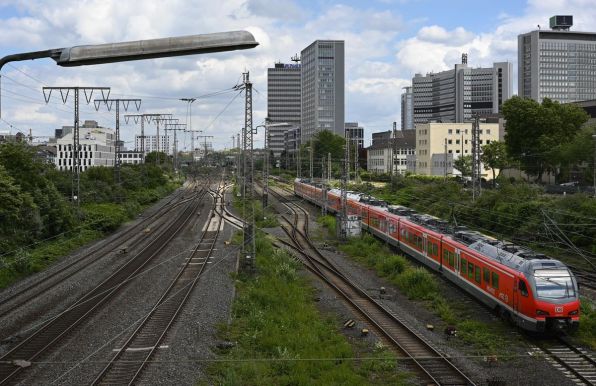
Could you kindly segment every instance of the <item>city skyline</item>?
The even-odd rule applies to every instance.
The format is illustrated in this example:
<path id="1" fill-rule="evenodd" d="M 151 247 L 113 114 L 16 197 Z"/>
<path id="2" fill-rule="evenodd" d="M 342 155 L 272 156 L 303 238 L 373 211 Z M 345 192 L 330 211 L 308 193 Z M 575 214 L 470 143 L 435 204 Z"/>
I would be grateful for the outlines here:
<path id="1" fill-rule="evenodd" d="M 255 125 L 261 123 L 266 115 L 267 68 L 276 61 L 289 62 L 291 57 L 316 39 L 345 40 L 346 91 L 345 121 L 358 121 L 365 129 L 365 143 L 369 144 L 370 132 L 390 129 L 393 121 L 400 122 L 400 95 L 415 73 L 439 72 L 453 67 L 465 51 L 473 67 L 488 66 L 497 61 L 510 61 L 513 65 L 514 90 L 517 90 L 517 35 L 537 29 L 538 24 L 548 29 L 548 17 L 557 14 L 574 14 L 574 31 L 588 31 L 596 13 L 587 1 L 513 2 L 456 2 L 448 7 L 439 1 L 375 1 L 367 5 L 351 2 L 317 4 L 309 2 L 234 1 L 212 7 L 208 3 L 171 1 L 138 9 L 133 5 L 107 1 L 86 3 L 45 1 L 3 1 L 0 5 L 2 22 L 1 55 L 66 46 L 243 29 L 251 31 L 261 46 L 253 50 L 80 68 L 59 68 L 50 60 L 14 63 L 4 67 L 2 74 L 2 118 L 0 131 L 14 126 L 13 131 L 33 129 L 34 135 L 51 135 L 56 128 L 72 124 L 71 103 L 64 106 L 57 98 L 46 107 L 40 87 L 73 84 L 112 87 L 112 95 L 143 98 L 142 111 L 147 112 L 171 112 L 184 121 L 187 106 L 177 98 L 198 96 L 232 88 L 245 70 L 250 71 L 255 90 Z M 200 99 L 192 105 L 194 129 L 219 134 L 214 140 L 216 150 L 231 146 L 230 136 L 239 131 L 243 121 L 242 99 L 230 91 L 215 97 Z M 114 113 L 104 111 L 96 113 L 90 105 L 81 108 L 81 119 L 95 119 L 103 126 L 114 127 Z M 124 142 L 134 141 L 136 125 L 122 125 Z M 262 144 L 262 131 L 256 138 L 257 147 Z"/>

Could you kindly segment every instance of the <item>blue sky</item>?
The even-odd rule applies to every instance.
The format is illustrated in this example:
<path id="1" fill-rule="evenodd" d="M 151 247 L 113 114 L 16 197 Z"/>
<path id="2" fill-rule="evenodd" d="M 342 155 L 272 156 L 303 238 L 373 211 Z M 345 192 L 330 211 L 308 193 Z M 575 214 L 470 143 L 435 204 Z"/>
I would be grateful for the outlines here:
<path id="1" fill-rule="evenodd" d="M 365 128 L 366 136 L 375 131 L 387 130 L 400 116 L 399 96 L 414 74 L 449 69 L 467 51 L 471 66 L 489 66 L 495 61 L 512 61 L 516 78 L 517 34 L 535 29 L 537 24 L 547 26 L 549 17 L 556 14 L 574 14 L 576 30 L 589 30 L 596 19 L 594 0 L 463 1 L 407 0 L 350 1 L 228 0 L 223 2 L 176 0 L 147 1 L 140 7 L 138 1 L 110 0 L 0 0 L 0 55 L 80 44 L 89 44 L 244 29 L 251 31 L 261 44 L 255 50 L 66 69 L 57 67 L 50 59 L 9 64 L 2 69 L 2 119 L 0 129 L 25 130 L 32 129 L 35 135 L 49 135 L 59 126 L 72 124 L 72 106 L 61 104 L 58 97 L 46 106 L 41 91 L 42 85 L 56 86 L 63 85 L 111 86 L 113 95 L 133 97 L 143 96 L 143 112 L 172 112 L 185 121 L 187 107 L 176 98 L 196 96 L 232 88 L 244 70 L 249 70 L 256 89 L 254 105 L 255 126 L 266 116 L 266 69 L 278 60 L 285 61 L 317 38 L 345 39 L 346 53 L 346 121 L 359 121 Z M 229 92 L 217 97 L 202 99 L 193 104 L 193 128 L 215 134 L 215 148 L 230 147 L 230 136 L 239 130 L 243 121 L 242 99 Z M 114 114 L 82 106 L 82 119 L 97 119 L 102 125 L 113 127 Z M 123 128 L 123 137 L 131 141 L 137 128 L 132 125 Z"/>

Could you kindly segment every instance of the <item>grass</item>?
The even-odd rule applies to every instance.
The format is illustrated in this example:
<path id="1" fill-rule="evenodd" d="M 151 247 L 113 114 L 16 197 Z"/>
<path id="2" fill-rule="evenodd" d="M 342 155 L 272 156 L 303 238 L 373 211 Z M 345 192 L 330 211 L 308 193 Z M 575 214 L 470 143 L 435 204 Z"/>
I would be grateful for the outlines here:
<path id="1" fill-rule="evenodd" d="M 258 228 L 270 228 L 280 226 L 276 216 L 274 212 L 268 208 L 263 211 L 262 201 L 258 200 L 253 200 L 253 208 L 255 215 L 255 223 Z M 233 204 L 240 214 L 244 214 L 244 208 L 247 201 L 237 195 L 237 186 L 235 185 L 233 193 Z"/>
<path id="2" fill-rule="evenodd" d="M 588 298 L 582 297 L 581 300 L 580 326 L 575 335 L 577 339 L 587 346 L 596 351 L 596 304 Z"/>
<path id="3" fill-rule="evenodd" d="M 112 203 L 90 203 L 82 205 L 81 210 L 84 219 L 80 227 L 75 231 L 47 241 L 36 244 L 29 248 L 24 248 L 2 258 L 0 270 L 0 289 L 8 286 L 22 278 L 45 269 L 56 260 L 71 253 L 75 250 L 89 243 L 104 237 L 119 228 L 122 224 L 136 216 L 152 203 L 174 190 L 179 185 L 171 184 L 150 190 L 146 188 L 142 205 L 135 198 L 120 204 Z"/>
<path id="4" fill-rule="evenodd" d="M 316 293 L 310 283 L 299 273 L 300 265 L 283 250 L 275 249 L 269 241 L 260 233 L 257 239 L 256 274 L 252 276 L 238 275 L 236 284 L 237 290 L 233 306 L 232 324 L 220 326 L 220 338 L 236 343 L 231 349 L 219 351 L 219 360 L 209 367 L 210 377 L 206 384 L 229 385 L 330 385 L 403 384 L 408 377 L 396 370 L 396 362 L 393 354 L 380 347 L 365 353 L 356 352 L 339 330 L 340 322 L 319 312 L 314 301 Z"/>
<path id="5" fill-rule="evenodd" d="M 402 293 L 412 300 L 421 302 L 424 306 L 440 318 L 447 325 L 455 326 L 459 333 L 458 338 L 465 344 L 472 347 L 478 355 L 507 355 L 502 343 L 503 337 L 499 332 L 504 329 L 503 323 L 499 322 L 489 324 L 471 320 L 466 309 L 452 302 L 441 294 L 441 290 L 436 277 L 425 268 L 411 264 L 404 256 L 395 253 L 386 245 L 367 233 L 363 233 L 361 237 L 352 238 L 342 244 L 336 243 L 340 249 L 354 260 L 375 271 L 380 277 L 384 277 L 399 288 Z M 316 221 L 328 232 L 327 239 L 332 238 L 335 233 L 335 218 L 331 216 L 321 216 Z"/>

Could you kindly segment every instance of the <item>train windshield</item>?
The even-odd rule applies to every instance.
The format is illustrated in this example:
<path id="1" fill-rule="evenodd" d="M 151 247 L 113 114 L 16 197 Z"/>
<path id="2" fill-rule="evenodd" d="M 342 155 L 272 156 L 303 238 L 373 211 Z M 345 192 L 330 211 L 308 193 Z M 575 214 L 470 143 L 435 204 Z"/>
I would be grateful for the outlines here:
<path id="1" fill-rule="evenodd" d="M 575 288 L 573 279 L 567 269 L 544 269 L 542 270 L 535 270 L 534 274 L 537 296 L 540 298 L 556 299 L 563 298 L 576 297 Z"/>

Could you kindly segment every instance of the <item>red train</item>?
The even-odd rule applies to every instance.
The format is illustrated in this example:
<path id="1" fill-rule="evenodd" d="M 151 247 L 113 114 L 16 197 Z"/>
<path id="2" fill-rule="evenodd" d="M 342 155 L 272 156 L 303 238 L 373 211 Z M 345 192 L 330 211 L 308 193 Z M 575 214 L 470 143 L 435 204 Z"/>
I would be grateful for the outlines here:
<path id="1" fill-rule="evenodd" d="M 420 262 L 437 271 L 484 303 L 522 328 L 531 331 L 542 331 L 558 329 L 575 330 L 579 325 L 580 307 L 577 282 L 573 274 L 563 263 L 536 252 L 460 227 L 452 227 L 446 222 L 435 217 L 417 213 L 409 208 L 398 206 L 387 206 L 384 202 L 356 193 L 348 193 L 347 213 L 359 215 L 362 220 L 362 228 L 396 246 Z M 323 190 L 321 186 L 297 179 L 294 184 L 295 194 L 319 206 L 323 204 Z M 336 213 L 340 207 L 340 191 L 334 189 L 327 191 L 327 209 Z"/>

